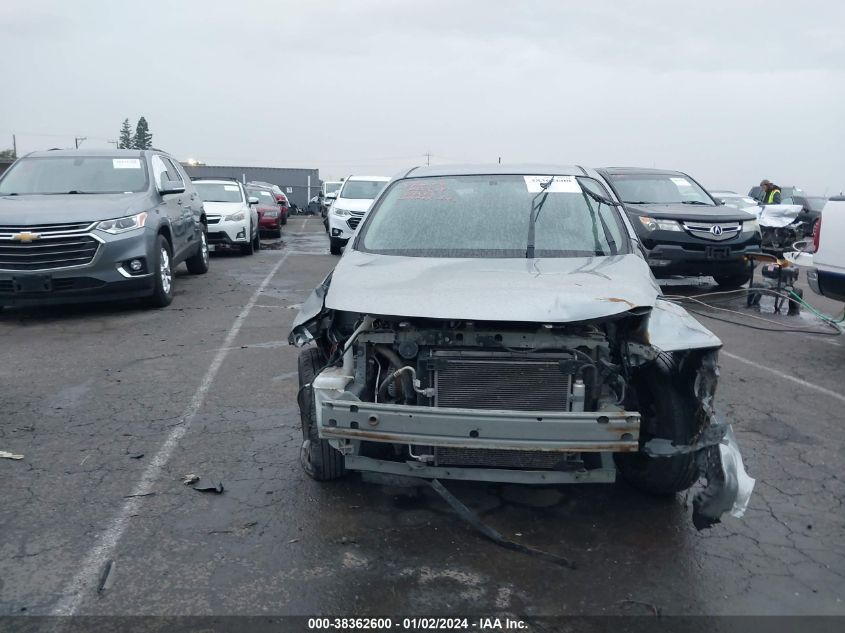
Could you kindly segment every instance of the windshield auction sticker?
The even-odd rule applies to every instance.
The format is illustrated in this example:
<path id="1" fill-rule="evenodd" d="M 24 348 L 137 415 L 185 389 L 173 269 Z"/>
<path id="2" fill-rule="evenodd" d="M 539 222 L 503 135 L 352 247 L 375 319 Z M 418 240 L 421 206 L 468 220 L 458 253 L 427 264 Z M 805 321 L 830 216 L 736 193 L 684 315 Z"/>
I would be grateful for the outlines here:
<path id="1" fill-rule="evenodd" d="M 141 169 L 140 159 L 133 158 L 131 159 L 113 159 L 113 169 Z"/>
<path id="2" fill-rule="evenodd" d="M 226 191 L 230 191 L 234 192 L 238 191 L 238 187 L 235 185 L 224 185 L 224 190 Z"/>
<path id="3" fill-rule="evenodd" d="M 524 176 L 525 182 L 529 193 L 538 193 L 542 191 L 546 191 L 552 193 L 564 192 L 565 193 L 581 193 L 581 188 L 574 176 L 542 176 L 538 175 L 536 176 Z"/>

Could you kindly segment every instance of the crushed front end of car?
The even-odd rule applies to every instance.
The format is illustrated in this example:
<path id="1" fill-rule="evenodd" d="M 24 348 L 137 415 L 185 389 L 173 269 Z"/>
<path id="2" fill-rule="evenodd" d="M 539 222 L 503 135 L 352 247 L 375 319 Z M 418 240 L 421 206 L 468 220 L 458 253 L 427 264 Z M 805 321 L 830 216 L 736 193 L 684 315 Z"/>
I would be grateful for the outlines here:
<path id="1" fill-rule="evenodd" d="M 430 478 L 542 484 L 614 482 L 618 473 L 638 488 L 660 495 L 686 490 L 702 477 L 707 482 L 694 497 L 694 521 L 699 528 L 713 524 L 726 512 L 741 517 L 754 484 L 747 475 L 731 428 L 719 419 L 714 408 L 719 340 L 677 305 L 656 298 L 651 305 L 635 305 L 630 299 L 609 297 L 595 301 L 609 313 L 592 319 L 580 314 L 570 322 L 497 321 L 388 315 L 328 308 L 325 301 L 333 282 L 330 275 L 304 305 L 290 336 L 291 344 L 308 345 L 300 359 L 300 402 L 303 424 L 302 463 L 308 473 L 318 480 L 334 479 L 351 470 Z"/>
<path id="2" fill-rule="evenodd" d="M 290 343 L 307 347 L 299 357 L 299 398 L 303 435 L 301 461 L 306 471 L 317 480 L 337 479 L 349 469 L 433 479 L 458 479 L 535 484 L 614 482 L 618 474 L 641 490 L 664 495 L 686 490 L 702 479 L 706 481 L 694 497 L 694 521 L 699 528 L 717 522 L 725 512 L 742 515 L 754 483 L 745 473 L 732 431 L 717 415 L 714 404 L 721 341 L 676 304 L 664 300 L 624 218 L 595 178 L 553 171 L 514 173 L 450 171 L 432 167 L 393 181 L 377 201 L 334 270 L 303 305 L 290 334 Z"/>

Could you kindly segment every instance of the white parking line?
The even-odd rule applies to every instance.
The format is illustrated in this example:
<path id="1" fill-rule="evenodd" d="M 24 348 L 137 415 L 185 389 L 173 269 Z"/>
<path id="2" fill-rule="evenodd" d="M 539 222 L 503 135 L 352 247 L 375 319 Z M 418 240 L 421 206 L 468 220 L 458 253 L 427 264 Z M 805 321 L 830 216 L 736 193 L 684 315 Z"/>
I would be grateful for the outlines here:
<path id="1" fill-rule="evenodd" d="M 223 362 L 231 349 L 234 340 L 260 296 L 290 254 L 286 253 L 269 272 L 232 324 L 221 348 L 212 360 L 188 407 L 144 471 L 139 481 L 115 518 L 111 520 L 107 528 L 89 551 L 72 581 L 64 588 L 63 597 L 52 611 L 50 615 L 75 615 L 86 596 L 85 590 L 96 587 L 100 573 L 107 561 L 112 558 L 119 542 L 129 524 L 130 517 L 138 513 L 144 496 L 149 494 L 176 447 L 188 431 L 195 416 L 203 404 L 209 390 Z"/>
<path id="2" fill-rule="evenodd" d="M 724 356 L 758 369 L 772 374 L 780 378 L 794 383 L 828 396 L 842 402 L 845 402 L 845 396 L 834 391 L 814 384 L 786 373 L 727 352 L 722 350 L 719 355 Z"/>

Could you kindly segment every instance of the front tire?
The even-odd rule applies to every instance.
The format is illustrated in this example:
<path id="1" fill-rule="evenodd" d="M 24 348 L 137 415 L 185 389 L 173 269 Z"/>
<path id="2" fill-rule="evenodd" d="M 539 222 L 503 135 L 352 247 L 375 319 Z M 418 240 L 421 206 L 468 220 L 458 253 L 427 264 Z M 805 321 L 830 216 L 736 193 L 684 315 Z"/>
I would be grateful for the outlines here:
<path id="1" fill-rule="evenodd" d="M 300 461 L 303 468 L 310 477 L 321 482 L 339 479 L 346 474 L 343 455 L 332 447 L 327 440 L 319 439 L 317 428 L 316 403 L 311 383 L 324 365 L 324 358 L 318 349 L 310 348 L 301 352 L 298 358 L 298 369 L 300 389 L 298 399 L 300 410 L 303 441 L 300 452 Z"/>
<path id="2" fill-rule="evenodd" d="M 330 253 L 333 255 L 341 255 L 341 250 L 343 247 L 345 242 L 340 239 L 331 237 L 330 240 Z"/>
<path id="3" fill-rule="evenodd" d="M 254 251 L 260 251 L 261 249 L 260 230 L 256 229 L 254 238 L 253 239 L 253 247 Z"/>
<path id="4" fill-rule="evenodd" d="M 148 303 L 151 307 L 160 308 L 168 306 L 172 302 L 173 296 L 173 285 L 172 254 L 169 242 L 163 235 L 159 234 L 156 239 L 156 243 L 154 259 L 154 287 L 152 295 L 148 298 Z"/>
<path id="5" fill-rule="evenodd" d="M 725 275 L 714 276 L 714 279 L 721 289 L 727 290 L 738 289 L 751 280 L 751 271 L 742 271 L 744 272 Z"/>
<path id="6" fill-rule="evenodd" d="M 200 234 L 200 240 L 199 247 L 196 253 L 186 260 L 188 271 L 192 274 L 205 274 L 209 269 L 209 252 L 205 225 L 203 225 Z"/>
<path id="7" fill-rule="evenodd" d="M 622 477 L 635 487 L 650 494 L 665 496 L 686 490 L 698 479 L 699 474 L 695 454 L 690 453 L 666 457 L 651 457 L 642 451 L 644 444 L 653 438 L 665 438 L 677 445 L 688 445 L 697 435 L 695 419 L 698 406 L 693 393 L 691 381 L 684 379 L 673 357 L 662 353 L 650 366 L 642 369 L 634 380 L 642 421 L 640 436 L 640 452 L 614 454 L 614 459 Z"/>

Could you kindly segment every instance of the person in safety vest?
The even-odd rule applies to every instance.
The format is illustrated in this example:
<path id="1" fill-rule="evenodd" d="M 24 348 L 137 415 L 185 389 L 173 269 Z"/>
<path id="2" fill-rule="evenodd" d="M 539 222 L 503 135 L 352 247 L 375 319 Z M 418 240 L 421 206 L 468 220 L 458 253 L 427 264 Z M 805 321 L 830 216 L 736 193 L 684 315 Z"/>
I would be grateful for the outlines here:
<path id="1" fill-rule="evenodd" d="M 761 202 L 764 204 L 781 204 L 781 188 L 768 180 L 764 180 L 760 182 L 761 192 Z"/>

